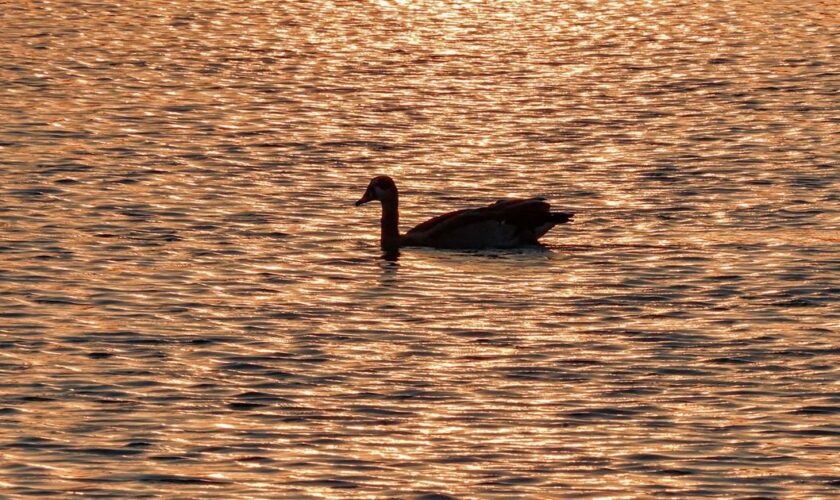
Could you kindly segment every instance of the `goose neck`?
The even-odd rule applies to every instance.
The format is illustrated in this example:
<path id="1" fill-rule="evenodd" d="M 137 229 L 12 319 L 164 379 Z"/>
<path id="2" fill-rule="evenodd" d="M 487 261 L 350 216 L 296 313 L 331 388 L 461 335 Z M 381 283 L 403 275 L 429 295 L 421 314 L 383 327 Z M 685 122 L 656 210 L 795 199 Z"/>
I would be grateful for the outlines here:
<path id="1" fill-rule="evenodd" d="M 396 250 L 399 246 L 399 219 L 398 200 L 395 196 L 393 199 L 383 200 L 382 205 L 381 232 L 381 246 L 383 250 L 390 251 Z"/>

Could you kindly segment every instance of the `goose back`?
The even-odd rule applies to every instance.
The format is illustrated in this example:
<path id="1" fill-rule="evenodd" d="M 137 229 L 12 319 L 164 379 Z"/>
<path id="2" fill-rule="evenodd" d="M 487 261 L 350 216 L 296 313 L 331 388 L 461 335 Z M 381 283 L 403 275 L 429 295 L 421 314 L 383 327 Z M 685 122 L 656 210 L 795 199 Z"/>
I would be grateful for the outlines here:
<path id="1" fill-rule="evenodd" d="M 549 204 L 539 197 L 529 199 L 508 199 L 500 200 L 486 207 L 458 210 L 433 218 L 411 229 L 404 237 L 402 246 L 430 246 L 442 248 L 461 248 L 512 247 L 537 243 L 537 239 L 544 234 L 555 225 L 569 220 L 570 214 L 551 213 Z"/>

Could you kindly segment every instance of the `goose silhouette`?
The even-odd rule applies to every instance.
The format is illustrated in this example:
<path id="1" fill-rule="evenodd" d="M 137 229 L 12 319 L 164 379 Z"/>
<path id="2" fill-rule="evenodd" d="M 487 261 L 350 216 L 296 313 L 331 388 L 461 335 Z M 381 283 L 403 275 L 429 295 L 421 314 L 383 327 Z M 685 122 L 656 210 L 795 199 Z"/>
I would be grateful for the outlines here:
<path id="1" fill-rule="evenodd" d="M 392 178 L 382 175 L 371 180 L 363 196 L 354 205 L 359 206 L 374 200 L 380 201 L 382 209 L 381 228 L 381 248 L 388 252 L 411 246 L 455 249 L 511 248 L 538 244 L 538 240 L 554 226 L 570 221 L 574 214 L 563 212 L 551 212 L 549 203 L 540 198 L 518 199 L 503 199 L 485 207 L 457 210 L 433 218 L 416 226 L 403 235 L 399 231 L 399 195 L 397 187 Z"/>

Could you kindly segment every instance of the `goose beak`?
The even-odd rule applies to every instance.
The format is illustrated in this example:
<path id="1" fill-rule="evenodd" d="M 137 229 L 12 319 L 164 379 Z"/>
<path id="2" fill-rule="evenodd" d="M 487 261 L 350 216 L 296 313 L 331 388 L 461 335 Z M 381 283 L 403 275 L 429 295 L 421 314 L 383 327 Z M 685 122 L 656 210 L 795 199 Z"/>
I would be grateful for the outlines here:
<path id="1" fill-rule="evenodd" d="M 355 201 L 355 206 L 360 206 L 368 202 L 373 200 L 374 198 L 372 190 L 368 189 L 369 190 L 366 190 L 363 196 L 356 202 Z"/>

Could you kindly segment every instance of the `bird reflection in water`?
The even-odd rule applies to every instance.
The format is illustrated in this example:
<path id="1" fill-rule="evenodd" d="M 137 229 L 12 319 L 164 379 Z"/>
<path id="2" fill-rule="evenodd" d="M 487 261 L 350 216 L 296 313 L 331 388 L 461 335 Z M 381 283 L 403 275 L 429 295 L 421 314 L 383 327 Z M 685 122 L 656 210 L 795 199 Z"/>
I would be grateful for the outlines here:
<path id="1" fill-rule="evenodd" d="M 394 286 L 397 282 L 397 275 L 400 265 L 398 261 L 400 255 L 399 251 L 387 251 L 382 254 L 381 258 L 382 260 L 378 262 L 381 272 L 379 279 L 381 286 L 386 287 Z"/>
<path id="2" fill-rule="evenodd" d="M 381 258 L 388 263 L 392 263 L 391 267 L 398 267 L 397 261 L 399 260 L 400 254 L 399 250 L 387 250 L 383 252 L 383 253 Z M 389 267 L 388 265 L 384 267 Z"/>

